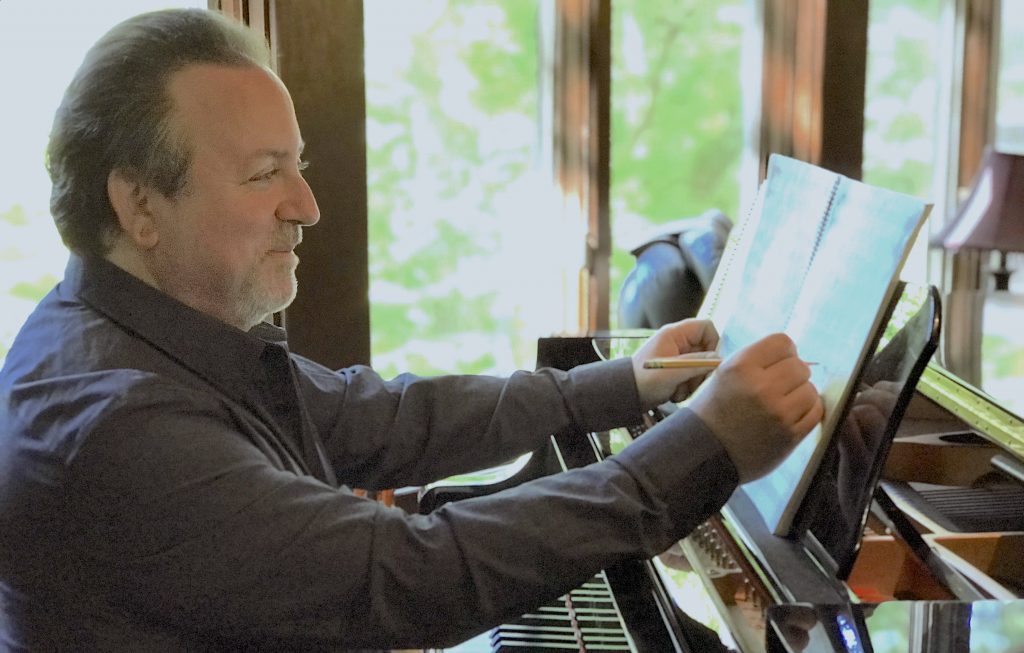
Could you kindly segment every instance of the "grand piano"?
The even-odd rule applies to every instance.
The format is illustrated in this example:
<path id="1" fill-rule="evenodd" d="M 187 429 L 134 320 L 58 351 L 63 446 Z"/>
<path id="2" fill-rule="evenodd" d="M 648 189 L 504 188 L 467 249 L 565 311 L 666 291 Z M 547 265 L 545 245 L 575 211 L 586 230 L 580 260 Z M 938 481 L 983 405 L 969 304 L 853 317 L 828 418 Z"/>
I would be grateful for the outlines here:
<path id="1" fill-rule="evenodd" d="M 1024 651 L 1024 422 L 929 362 L 939 339 L 941 311 L 937 290 L 902 285 L 858 374 L 860 380 L 788 534 L 779 536 L 768 529 L 745 485 L 737 490 L 724 508 L 669 552 L 655 560 L 639 560 L 606 569 L 578 589 L 449 652 L 536 653 L 565 650 L 658 653 L 734 650 L 746 653 L 812 651 L 859 653 L 888 651 L 962 653 Z M 615 431 L 555 439 L 515 467 L 506 477 L 484 485 L 442 484 L 425 489 L 419 503 L 425 513 L 447 501 L 497 491 L 535 477 L 586 464 L 619 451 L 676 406 L 666 405 L 645 416 L 643 423 Z M 538 365 L 566 369 L 604 357 L 617 337 L 606 334 L 592 337 L 543 338 L 538 344 Z"/>

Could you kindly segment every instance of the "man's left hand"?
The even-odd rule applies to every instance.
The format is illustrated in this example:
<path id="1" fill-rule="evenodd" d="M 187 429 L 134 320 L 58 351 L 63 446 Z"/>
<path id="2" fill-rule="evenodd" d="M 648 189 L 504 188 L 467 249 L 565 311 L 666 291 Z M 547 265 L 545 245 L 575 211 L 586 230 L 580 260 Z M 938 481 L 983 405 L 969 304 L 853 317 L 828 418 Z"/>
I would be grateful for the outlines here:
<path id="1" fill-rule="evenodd" d="M 633 369 L 641 402 L 645 410 L 668 401 L 682 401 L 696 389 L 713 368 L 663 369 L 644 369 L 644 361 L 656 358 L 674 357 L 686 354 L 694 354 L 694 358 L 708 357 L 718 345 L 719 335 L 713 324 L 706 320 L 688 319 L 663 326 L 632 356 Z"/>

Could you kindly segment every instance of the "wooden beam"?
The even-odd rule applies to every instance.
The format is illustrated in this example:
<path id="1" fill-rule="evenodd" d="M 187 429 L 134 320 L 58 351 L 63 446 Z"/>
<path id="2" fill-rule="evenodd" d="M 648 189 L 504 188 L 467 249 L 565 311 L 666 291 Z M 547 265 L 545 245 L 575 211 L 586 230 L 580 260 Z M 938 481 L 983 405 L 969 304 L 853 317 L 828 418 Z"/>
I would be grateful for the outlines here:
<path id="1" fill-rule="evenodd" d="M 305 240 L 298 250 L 301 261 L 298 269 L 299 291 L 296 300 L 283 314 L 292 350 L 332 368 L 370 363 L 367 176 L 365 131 L 366 121 L 362 0 L 305 0 L 301 2 L 272 2 L 271 31 L 279 74 L 291 93 L 306 147 L 304 158 L 311 164 L 305 175 L 318 201 L 322 217 L 318 225 L 306 231 Z"/>
<path id="2" fill-rule="evenodd" d="M 820 150 L 818 165 L 854 179 L 862 178 L 868 22 L 868 3 L 863 0 L 828 0 L 824 19 L 823 58 L 820 83 L 821 87 Z"/>
<path id="3" fill-rule="evenodd" d="M 958 187 L 964 188 L 969 186 L 977 173 L 986 147 L 992 143 L 995 129 L 995 111 L 999 44 L 998 16 L 1000 9 L 999 0 L 971 0 L 964 5 L 964 53 L 960 127 Z"/>
<path id="4" fill-rule="evenodd" d="M 587 226 L 584 268 L 581 272 L 579 306 L 580 310 L 579 325 L 581 331 L 603 330 L 609 328 L 611 235 L 609 212 L 610 163 L 610 96 L 611 0 L 556 0 L 554 64 L 554 173 L 561 192 L 575 204 Z"/>
<path id="5" fill-rule="evenodd" d="M 815 164 L 856 179 L 861 178 L 866 72 L 868 5 L 862 0 L 764 0 L 764 43 L 762 77 L 761 177 L 770 153 L 782 154 Z"/>

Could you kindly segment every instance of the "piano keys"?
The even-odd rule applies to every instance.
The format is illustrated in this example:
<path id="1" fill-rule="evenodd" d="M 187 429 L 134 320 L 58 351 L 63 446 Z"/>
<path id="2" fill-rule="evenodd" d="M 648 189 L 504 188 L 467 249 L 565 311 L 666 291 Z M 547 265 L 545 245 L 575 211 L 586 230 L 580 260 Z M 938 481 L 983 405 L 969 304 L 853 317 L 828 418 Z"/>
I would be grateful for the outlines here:
<path id="1" fill-rule="evenodd" d="M 490 639 L 494 653 L 539 653 L 562 650 L 583 651 L 605 651 L 617 653 L 637 653 L 629 635 L 603 571 L 590 580 L 552 604 L 541 606 L 512 623 L 501 625 L 490 632 Z"/>

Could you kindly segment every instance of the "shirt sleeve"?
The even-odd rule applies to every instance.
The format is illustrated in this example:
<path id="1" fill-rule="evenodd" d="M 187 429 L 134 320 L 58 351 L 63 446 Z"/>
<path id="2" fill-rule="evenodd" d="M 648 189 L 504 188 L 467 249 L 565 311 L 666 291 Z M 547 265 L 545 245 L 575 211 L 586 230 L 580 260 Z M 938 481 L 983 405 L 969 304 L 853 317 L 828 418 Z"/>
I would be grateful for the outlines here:
<path id="1" fill-rule="evenodd" d="M 553 369 L 516 373 L 507 378 L 459 375 L 424 378 L 405 374 L 387 382 L 368 367 L 354 367 L 335 372 L 300 359 L 298 381 L 312 418 L 321 435 L 330 462 L 342 483 L 370 489 L 423 485 L 443 478 L 509 462 L 520 454 L 540 448 L 551 434 L 597 431 L 640 422 L 641 408 L 630 359 L 622 359 L 579 366 L 567 372 Z"/>
<path id="2" fill-rule="evenodd" d="M 365 648 L 452 644 L 564 593 L 614 561 L 660 553 L 723 504 L 736 484 L 736 473 L 722 447 L 695 415 L 683 409 L 661 422 L 619 455 L 589 466 L 526 483 L 512 490 L 448 505 L 429 515 L 409 515 L 276 467 L 233 425 L 230 411 L 209 396 L 158 383 L 132 388 L 115 408 L 98 419 L 67 469 L 73 581 L 83 595 L 152 624 L 163 624 L 203 639 L 316 650 L 327 646 Z"/>

